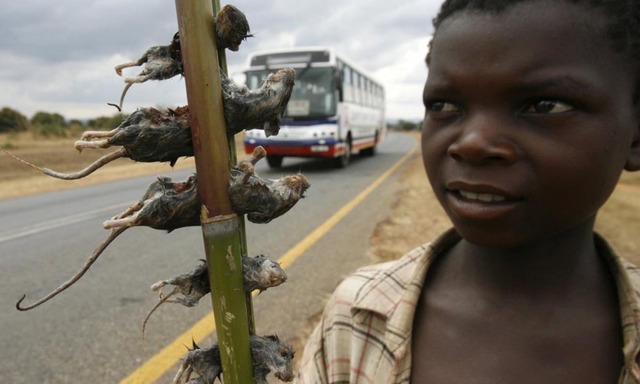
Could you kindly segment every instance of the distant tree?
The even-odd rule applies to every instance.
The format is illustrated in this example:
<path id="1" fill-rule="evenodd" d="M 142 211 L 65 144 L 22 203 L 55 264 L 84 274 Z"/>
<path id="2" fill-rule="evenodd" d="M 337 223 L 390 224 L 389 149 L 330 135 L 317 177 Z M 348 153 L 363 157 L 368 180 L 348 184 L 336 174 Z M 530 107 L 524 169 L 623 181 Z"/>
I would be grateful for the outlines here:
<path id="1" fill-rule="evenodd" d="M 400 130 L 407 131 L 411 131 L 416 130 L 420 127 L 419 126 L 416 122 L 401 120 L 399 122 L 399 126 Z"/>
<path id="2" fill-rule="evenodd" d="M 35 113 L 31 120 L 31 129 L 37 134 L 48 136 L 66 136 L 66 130 L 67 124 L 64 117 L 60 114 L 41 111 Z"/>
<path id="3" fill-rule="evenodd" d="M 118 113 L 111 116 L 102 116 L 94 119 L 90 119 L 85 126 L 91 127 L 97 129 L 113 129 L 117 127 L 124 119 L 125 115 L 121 113 Z"/>
<path id="4" fill-rule="evenodd" d="M 66 129 L 67 133 L 72 136 L 78 136 L 82 134 L 85 130 L 86 129 L 84 121 L 77 119 L 73 119 L 69 121 L 69 122 Z"/>
<path id="5" fill-rule="evenodd" d="M 57 113 L 52 113 L 40 111 L 35 113 L 30 122 L 34 125 L 45 125 L 60 126 L 64 127 L 67 125 L 65 119 L 61 114 Z"/>
<path id="6" fill-rule="evenodd" d="M 395 124 L 391 124 L 390 123 L 389 128 L 393 130 L 406 131 L 420 130 L 421 126 L 421 122 L 417 122 L 404 120 L 400 119 Z"/>
<path id="7" fill-rule="evenodd" d="M 15 110 L 8 107 L 4 107 L 0 112 L 0 133 L 5 132 L 12 132 L 25 131 L 29 129 L 29 121 L 26 116 Z"/>

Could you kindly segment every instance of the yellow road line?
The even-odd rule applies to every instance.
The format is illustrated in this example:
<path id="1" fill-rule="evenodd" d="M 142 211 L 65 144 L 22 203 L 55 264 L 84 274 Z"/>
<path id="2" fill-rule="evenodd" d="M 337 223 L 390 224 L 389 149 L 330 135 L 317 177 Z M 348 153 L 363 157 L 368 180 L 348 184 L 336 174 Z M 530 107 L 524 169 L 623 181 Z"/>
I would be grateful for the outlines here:
<path id="1" fill-rule="evenodd" d="M 190 346 L 193 339 L 197 344 L 215 331 L 214 315 L 210 313 L 197 322 L 194 326 L 186 331 L 124 379 L 119 384 L 146 384 L 153 383 L 166 373 L 186 352 L 185 346 Z M 371 184 L 354 198 L 287 252 L 278 260 L 283 269 L 290 265 L 327 233 L 347 215 L 384 181 L 406 160 L 414 153 L 417 145 L 416 145 Z"/>
<path id="2" fill-rule="evenodd" d="M 299 257 L 337 224 L 357 206 L 398 168 L 409 156 L 413 154 L 417 146 L 416 145 L 371 184 L 354 198 L 346 204 L 322 224 L 281 257 L 278 261 L 284 269 L 287 267 Z"/>

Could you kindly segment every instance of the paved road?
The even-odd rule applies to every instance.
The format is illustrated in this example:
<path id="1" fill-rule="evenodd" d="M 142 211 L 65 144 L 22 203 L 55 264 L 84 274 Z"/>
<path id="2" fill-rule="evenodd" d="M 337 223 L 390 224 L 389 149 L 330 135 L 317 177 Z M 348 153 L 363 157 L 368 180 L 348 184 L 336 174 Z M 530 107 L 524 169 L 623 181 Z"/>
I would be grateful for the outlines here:
<path id="1" fill-rule="evenodd" d="M 157 301 L 157 295 L 148 289 L 152 283 L 191 270 L 203 256 L 202 235 L 198 227 L 179 229 L 169 234 L 145 228 L 132 228 L 116 239 L 89 271 L 78 283 L 51 301 L 29 312 L 17 312 L 13 305 L 23 294 L 27 295 L 26 304 L 42 296 L 72 275 L 108 233 L 101 225 L 102 221 L 118 213 L 138 199 L 155 177 L 149 176 L 106 184 L 2 201 L 0 207 L 0 380 L 4 383 L 116 383 L 130 377 L 134 371 L 211 311 L 209 300 L 204 300 L 196 309 L 167 304 L 158 310 L 148 323 L 146 342 L 140 338 L 141 321 Z M 308 319 L 321 310 L 323 301 L 345 274 L 369 262 L 366 252 L 370 235 L 376 223 L 385 218 L 398 186 L 395 173 L 287 269 L 289 280 L 285 285 L 266 291 L 253 300 L 258 334 L 277 334 L 286 341 L 295 338 L 300 327 L 308 327 Z M 415 140 L 408 136 L 391 134 L 379 147 L 378 154 L 373 158 L 357 158 L 345 169 L 337 170 L 320 161 L 286 158 L 282 169 L 274 171 L 259 163 L 256 171 L 262 176 L 272 178 L 300 171 L 309 178 L 311 186 L 304 199 L 286 215 L 266 225 L 247 224 L 249 254 L 265 253 L 277 260 L 368 186 L 415 145 Z M 166 373 L 157 382 L 169 382 L 176 367 L 163 367 Z M 165 173 L 177 180 L 185 179 L 190 171 Z M 213 334 L 202 344 L 209 345 L 213 340 Z"/>

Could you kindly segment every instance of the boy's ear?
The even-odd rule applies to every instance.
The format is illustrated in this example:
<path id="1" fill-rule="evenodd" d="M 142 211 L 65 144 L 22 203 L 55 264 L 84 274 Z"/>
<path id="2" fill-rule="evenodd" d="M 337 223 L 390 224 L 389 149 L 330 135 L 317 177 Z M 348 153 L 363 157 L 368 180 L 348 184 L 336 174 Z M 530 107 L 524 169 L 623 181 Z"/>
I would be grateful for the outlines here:
<path id="1" fill-rule="evenodd" d="M 629 156 L 625 164 L 624 169 L 628 171 L 636 171 L 640 170 L 640 118 L 636 125 L 636 127 L 631 145 Z"/>

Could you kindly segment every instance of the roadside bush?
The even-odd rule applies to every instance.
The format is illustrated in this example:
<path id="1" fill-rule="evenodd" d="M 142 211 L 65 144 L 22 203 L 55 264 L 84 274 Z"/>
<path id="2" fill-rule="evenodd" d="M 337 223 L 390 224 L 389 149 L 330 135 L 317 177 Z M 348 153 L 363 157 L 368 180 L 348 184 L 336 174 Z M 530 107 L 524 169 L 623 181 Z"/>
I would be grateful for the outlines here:
<path id="1" fill-rule="evenodd" d="M 110 130 L 115 128 L 124 120 L 126 116 L 121 113 L 117 113 L 111 116 L 103 116 L 93 119 L 89 120 L 85 126 L 101 130 Z"/>
<path id="2" fill-rule="evenodd" d="M 34 134 L 44 136 L 50 136 L 65 137 L 67 134 L 67 124 L 64 117 L 61 114 L 38 111 L 31 119 L 31 130 Z"/>
<path id="3" fill-rule="evenodd" d="M 15 110 L 8 107 L 4 107 L 0 112 L 0 133 L 9 132 L 14 132 L 25 131 L 29 129 L 29 122 L 27 118 L 19 112 Z"/>

